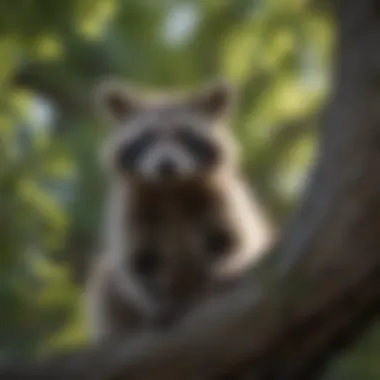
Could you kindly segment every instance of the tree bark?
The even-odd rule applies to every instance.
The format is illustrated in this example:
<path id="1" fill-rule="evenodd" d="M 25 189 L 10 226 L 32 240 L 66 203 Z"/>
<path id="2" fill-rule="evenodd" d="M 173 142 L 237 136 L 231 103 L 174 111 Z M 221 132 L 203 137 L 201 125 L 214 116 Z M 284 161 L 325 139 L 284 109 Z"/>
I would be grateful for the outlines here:
<path id="1" fill-rule="evenodd" d="M 339 2 L 337 17 L 338 34 L 332 93 L 323 126 L 318 157 L 301 204 L 279 244 L 238 288 L 204 306 L 166 332 L 147 332 L 126 340 L 122 339 L 44 362 L 0 369 L 0 378 L 4 380 L 62 380 L 159 379 L 233 379 L 243 374 L 248 378 L 257 380 L 284 379 L 289 380 L 318 378 L 329 362 L 377 317 L 379 309 L 380 251 L 380 59 L 378 46 L 380 42 L 380 6 L 377 0 L 346 0 Z"/>

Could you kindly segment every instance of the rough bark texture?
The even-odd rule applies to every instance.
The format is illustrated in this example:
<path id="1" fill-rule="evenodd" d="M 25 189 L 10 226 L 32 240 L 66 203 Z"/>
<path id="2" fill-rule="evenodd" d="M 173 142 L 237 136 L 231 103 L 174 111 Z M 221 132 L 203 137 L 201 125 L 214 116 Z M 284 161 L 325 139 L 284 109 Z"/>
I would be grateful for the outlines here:
<path id="1" fill-rule="evenodd" d="M 108 346 L 95 347 L 42 363 L 0 369 L 0 378 L 4 380 L 20 380 L 37 379 L 56 380 L 167 379 L 234 379 L 240 376 L 249 379 L 316 379 L 332 358 L 374 320 L 379 310 L 380 247 L 380 6 L 377 0 L 346 0 L 339 3 L 336 63 L 333 89 L 322 131 L 320 152 L 306 192 L 299 209 L 279 245 L 257 269 L 244 285 L 195 312 L 171 330 L 161 334 L 150 332 L 125 341 L 110 342 Z"/>

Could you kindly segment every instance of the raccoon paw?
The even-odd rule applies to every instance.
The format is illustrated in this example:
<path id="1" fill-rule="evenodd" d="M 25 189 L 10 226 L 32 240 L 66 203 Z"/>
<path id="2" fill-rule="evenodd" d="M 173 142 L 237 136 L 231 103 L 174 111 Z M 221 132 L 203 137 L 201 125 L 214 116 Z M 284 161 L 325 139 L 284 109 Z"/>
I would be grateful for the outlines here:
<path id="1" fill-rule="evenodd" d="M 208 254 L 213 257 L 217 258 L 223 256 L 231 251 L 233 247 L 235 242 L 232 234 L 227 231 L 220 229 L 213 229 L 215 230 L 210 230 L 206 233 L 205 238 L 205 249 Z"/>
<path id="2" fill-rule="evenodd" d="M 137 271 L 136 272 L 142 275 L 147 276 L 153 275 L 159 269 L 161 262 L 160 257 L 157 250 L 153 248 L 139 248 L 133 256 L 132 261 L 133 268 Z"/>

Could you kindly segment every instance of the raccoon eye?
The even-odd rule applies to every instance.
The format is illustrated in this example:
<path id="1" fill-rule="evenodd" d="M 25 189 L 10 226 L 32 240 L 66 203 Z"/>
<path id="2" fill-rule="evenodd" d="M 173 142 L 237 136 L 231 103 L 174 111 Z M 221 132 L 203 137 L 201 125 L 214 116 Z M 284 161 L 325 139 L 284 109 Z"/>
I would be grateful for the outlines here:
<path id="1" fill-rule="evenodd" d="M 155 141 L 155 135 L 151 133 L 147 133 L 143 135 L 123 146 L 120 150 L 118 157 L 118 164 L 121 169 L 125 169 L 133 167 L 139 157 L 141 157 L 146 151 Z"/>
<path id="2" fill-rule="evenodd" d="M 177 136 L 178 140 L 183 147 L 200 163 L 205 165 L 214 163 L 218 159 L 219 155 L 219 151 L 216 146 L 212 144 L 212 142 L 207 140 L 205 137 L 196 135 L 195 133 L 189 130 L 184 129 L 177 131 Z"/>
<path id="3" fill-rule="evenodd" d="M 222 257 L 226 254 L 233 248 L 234 244 L 234 239 L 231 233 L 227 231 L 220 229 L 211 229 L 206 233 L 205 238 L 205 247 L 206 251 L 211 257 L 216 258 Z"/>
<path id="4" fill-rule="evenodd" d="M 150 276 L 156 273 L 160 266 L 161 262 L 160 258 L 157 251 L 152 248 L 142 248 L 136 252 L 133 259 L 133 268 L 140 274 L 146 276 Z"/>

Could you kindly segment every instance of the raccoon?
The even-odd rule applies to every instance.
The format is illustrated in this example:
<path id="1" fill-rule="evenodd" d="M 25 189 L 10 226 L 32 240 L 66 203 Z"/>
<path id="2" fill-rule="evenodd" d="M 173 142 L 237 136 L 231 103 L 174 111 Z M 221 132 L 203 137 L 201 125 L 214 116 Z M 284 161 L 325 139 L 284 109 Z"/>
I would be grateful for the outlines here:
<path id="1" fill-rule="evenodd" d="M 235 99 L 234 91 L 226 82 L 219 81 L 198 90 L 150 98 L 142 95 L 137 90 L 109 80 L 98 88 L 98 104 L 110 119 L 113 129 L 105 143 L 102 157 L 110 188 L 107 206 L 103 253 L 97 257 L 88 282 L 87 301 L 92 337 L 96 340 L 141 328 L 167 326 L 180 318 L 194 306 L 229 288 L 240 279 L 248 265 L 254 263 L 271 242 L 273 234 L 269 223 L 240 171 L 238 146 L 228 126 L 228 121 Z"/>

